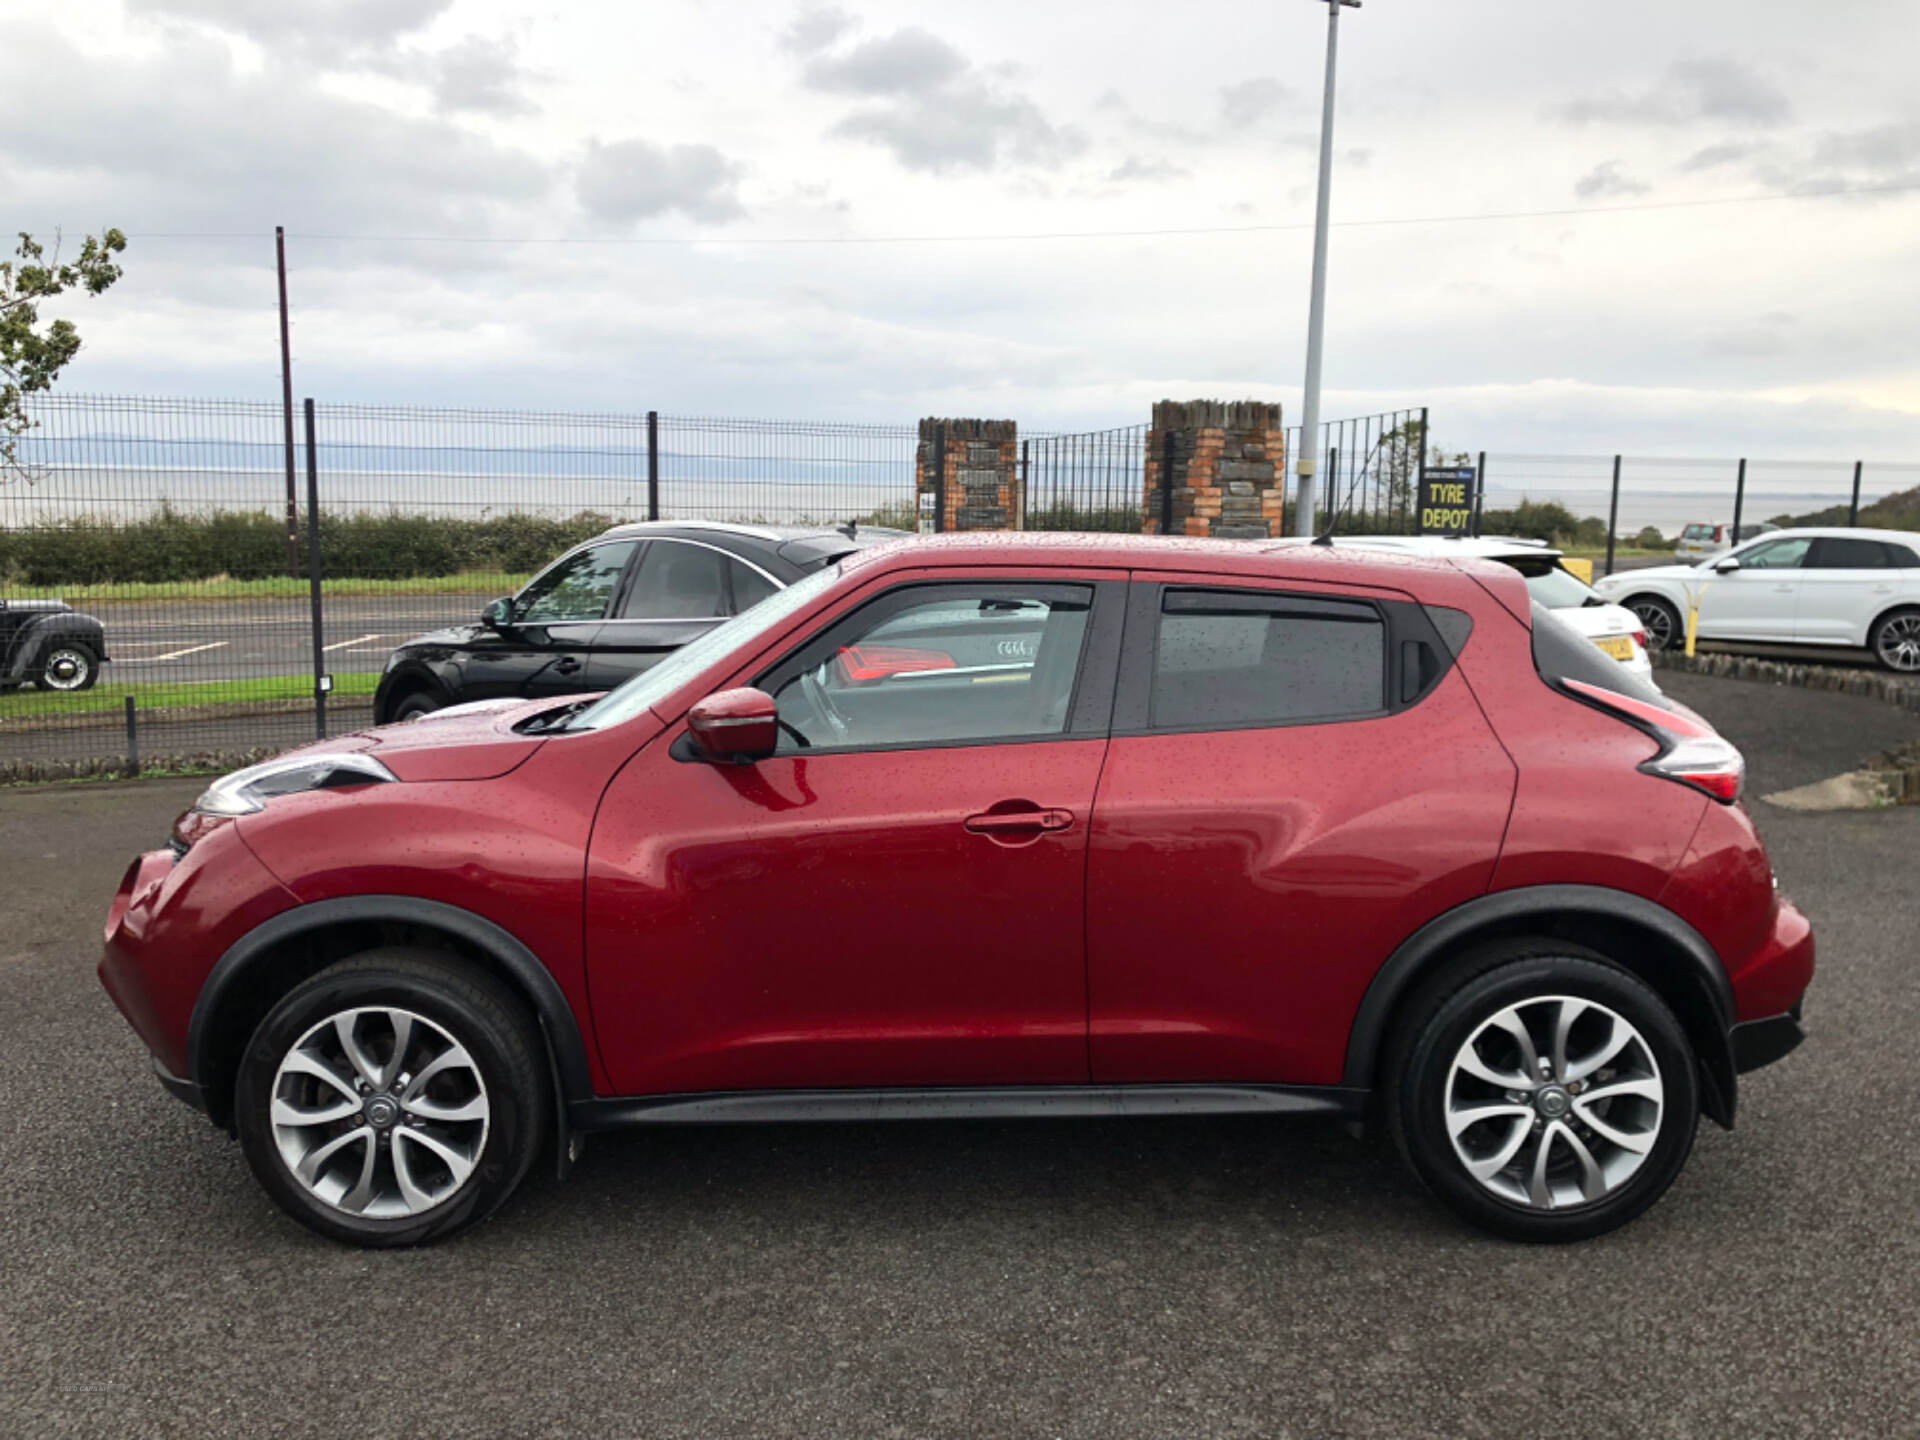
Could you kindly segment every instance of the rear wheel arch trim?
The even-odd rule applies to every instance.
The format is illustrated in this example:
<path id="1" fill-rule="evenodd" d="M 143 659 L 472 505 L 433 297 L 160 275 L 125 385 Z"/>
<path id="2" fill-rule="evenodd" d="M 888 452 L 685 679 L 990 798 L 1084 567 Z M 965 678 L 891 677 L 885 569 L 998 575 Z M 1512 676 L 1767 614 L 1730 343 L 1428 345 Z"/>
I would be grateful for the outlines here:
<path id="1" fill-rule="evenodd" d="M 1885 607 L 1874 615 L 1867 626 L 1861 644 L 1867 648 L 1872 649 L 1879 629 L 1887 621 L 1903 613 L 1920 613 L 1920 600 L 1906 598 Z"/>
<path id="2" fill-rule="evenodd" d="M 399 895 L 367 895 L 312 902 L 270 917 L 238 940 L 218 959 L 202 985 L 189 1022 L 187 1041 L 188 1073 L 209 1101 L 209 1113 L 218 1118 L 231 1104 L 212 1095 L 206 1064 L 215 1019 L 235 981 L 284 942 L 340 924 L 376 922 L 399 922 L 444 931 L 484 952 L 504 970 L 508 982 L 530 1003 L 534 1018 L 548 1046 L 558 1082 L 569 1100 L 586 1100 L 594 1095 L 585 1039 L 580 1024 L 553 975 L 524 943 L 492 921 L 446 903 Z"/>
<path id="3" fill-rule="evenodd" d="M 1350 1030 L 1342 1085 L 1365 1088 L 1373 1085 L 1396 1004 L 1435 963 L 1484 932 L 1508 929 L 1514 922 L 1583 914 L 1653 930 L 1689 960 L 1685 977 L 1699 986 L 1715 1013 L 1718 1035 L 1715 1051 L 1698 1055 L 1710 1091 L 1702 1096 L 1702 1110 L 1730 1126 L 1734 1107 L 1734 1072 L 1729 1035 L 1736 1016 L 1731 983 L 1717 953 L 1691 925 L 1659 904 L 1628 892 L 1586 885 L 1539 885 L 1478 896 L 1434 918 L 1401 943 L 1375 973 L 1356 1012 Z"/>

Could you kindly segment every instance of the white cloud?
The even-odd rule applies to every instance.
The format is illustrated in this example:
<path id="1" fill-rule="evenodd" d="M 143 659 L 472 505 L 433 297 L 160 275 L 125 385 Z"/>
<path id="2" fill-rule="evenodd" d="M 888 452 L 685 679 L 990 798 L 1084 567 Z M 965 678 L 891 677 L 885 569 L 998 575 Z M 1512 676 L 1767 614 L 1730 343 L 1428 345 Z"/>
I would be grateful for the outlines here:
<path id="1" fill-rule="evenodd" d="M 609 144 L 592 141 L 576 176 L 576 190 L 583 207 L 596 218 L 621 224 L 676 212 L 703 224 L 733 220 L 744 213 L 737 194 L 739 168 L 711 145 L 658 146 L 640 138 Z"/>

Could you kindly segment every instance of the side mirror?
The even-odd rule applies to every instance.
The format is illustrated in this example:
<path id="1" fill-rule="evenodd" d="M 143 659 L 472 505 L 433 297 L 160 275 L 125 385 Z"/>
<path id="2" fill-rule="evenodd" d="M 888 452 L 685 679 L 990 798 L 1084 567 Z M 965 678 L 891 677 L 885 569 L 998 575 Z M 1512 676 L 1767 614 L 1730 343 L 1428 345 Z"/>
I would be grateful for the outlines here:
<path id="1" fill-rule="evenodd" d="M 1711 568 L 1718 574 L 1727 574 L 1737 571 L 1741 568 L 1741 563 L 1737 558 L 1729 556 L 1714 563 Z"/>
<path id="2" fill-rule="evenodd" d="M 716 763 L 746 764 L 774 753 L 779 735 L 774 697 L 756 688 L 744 687 L 715 693 L 694 704 L 688 715 L 689 731 L 701 756 Z"/>
<path id="3" fill-rule="evenodd" d="M 496 631 L 505 630 L 512 622 L 513 602 L 511 597 L 500 597 L 488 603 L 481 612 L 481 623 L 485 628 Z"/>

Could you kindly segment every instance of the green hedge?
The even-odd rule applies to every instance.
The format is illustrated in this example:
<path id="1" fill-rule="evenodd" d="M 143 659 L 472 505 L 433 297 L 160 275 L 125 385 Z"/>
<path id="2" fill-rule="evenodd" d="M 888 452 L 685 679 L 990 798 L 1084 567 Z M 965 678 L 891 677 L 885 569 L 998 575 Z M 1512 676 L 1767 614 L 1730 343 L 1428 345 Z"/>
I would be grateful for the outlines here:
<path id="1" fill-rule="evenodd" d="M 284 518 L 262 511 L 222 511 L 190 516 L 163 505 L 153 516 L 123 523 L 87 518 L 0 532 L 0 579 L 33 586 L 199 581 L 221 576 L 244 581 L 286 574 L 287 558 Z M 321 518 L 322 574 L 335 579 L 411 579 L 485 570 L 518 575 L 538 570 L 557 555 L 617 523 L 608 515 L 587 511 L 562 519 L 512 513 L 471 520 L 435 515 L 353 513 Z M 299 550 L 303 574 L 308 546 L 303 529 Z"/>

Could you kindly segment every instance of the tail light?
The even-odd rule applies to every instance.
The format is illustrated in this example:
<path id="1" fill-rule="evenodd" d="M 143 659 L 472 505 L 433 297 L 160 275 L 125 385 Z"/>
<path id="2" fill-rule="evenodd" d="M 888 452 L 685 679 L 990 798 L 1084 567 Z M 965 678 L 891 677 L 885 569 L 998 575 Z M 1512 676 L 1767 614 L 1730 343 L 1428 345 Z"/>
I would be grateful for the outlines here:
<path id="1" fill-rule="evenodd" d="M 1643 629 L 1638 629 L 1630 632 L 1630 637 L 1641 649 L 1646 650 L 1651 648 L 1650 638 L 1647 631 Z"/>
<path id="2" fill-rule="evenodd" d="M 1721 803 L 1732 804 L 1740 798 L 1745 780 L 1744 760 L 1739 751 L 1705 724 L 1687 715 L 1572 678 L 1561 683 L 1580 697 L 1623 718 L 1660 742 L 1660 752 L 1639 767 L 1642 772 L 1667 778 L 1698 789 Z"/>
<path id="3" fill-rule="evenodd" d="M 1724 537 L 1725 526 L 1721 525 L 1715 525 L 1713 532 L 1713 540 L 1717 543 L 1722 541 Z"/>
<path id="4" fill-rule="evenodd" d="M 843 684 L 869 684 L 902 675 L 955 669 L 955 660 L 946 652 L 912 647 L 866 645 L 841 647 L 836 656 Z"/>

